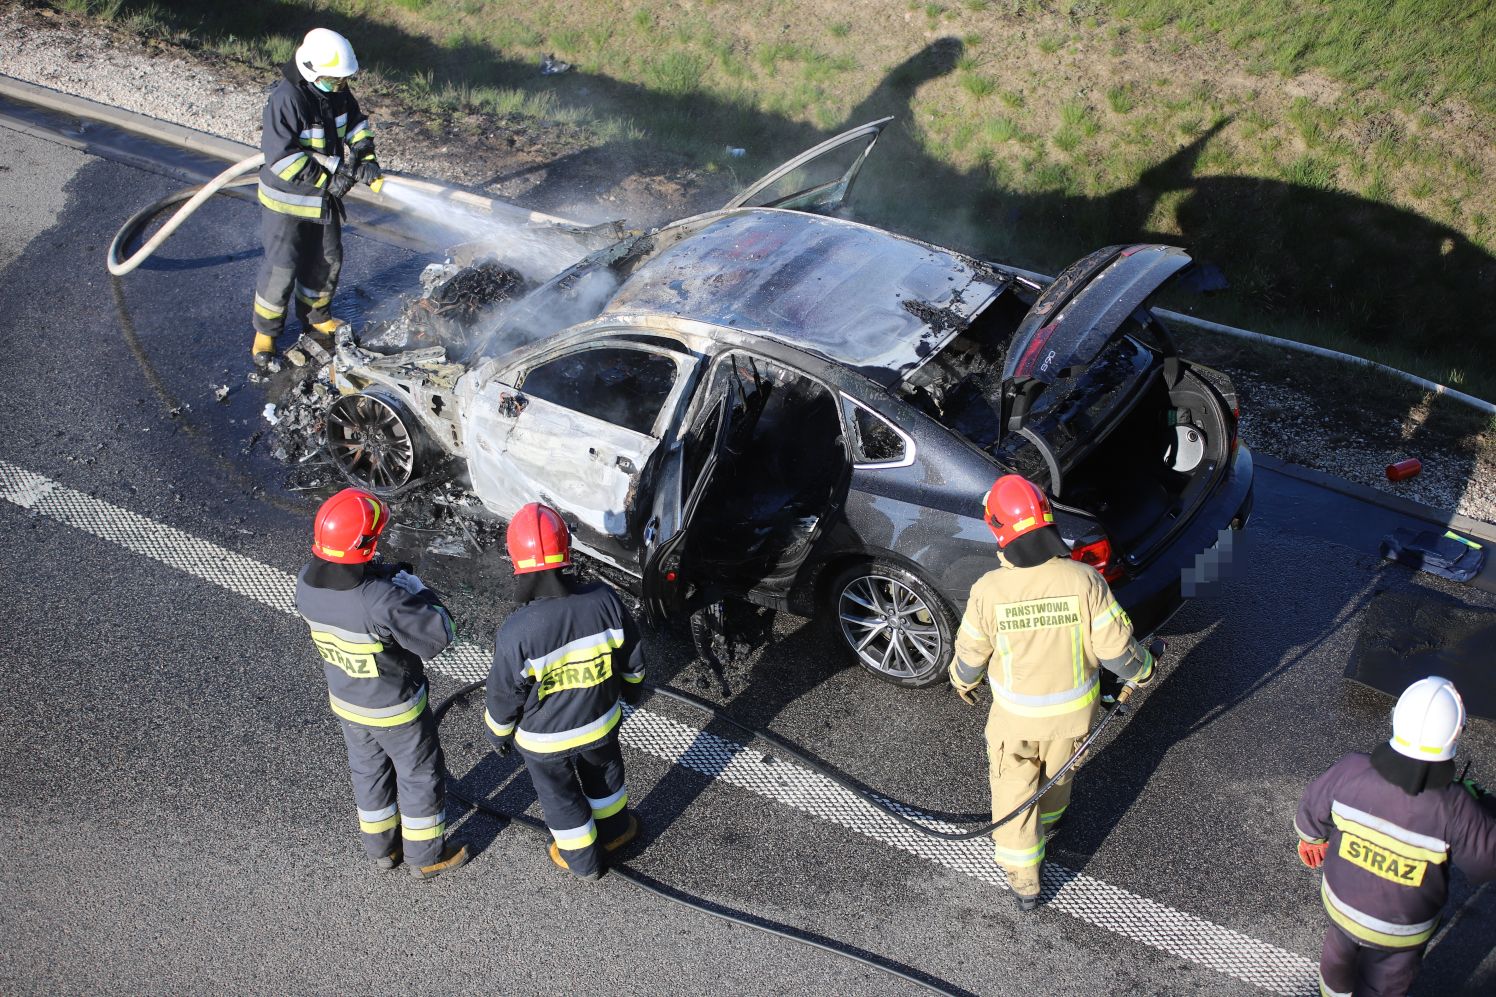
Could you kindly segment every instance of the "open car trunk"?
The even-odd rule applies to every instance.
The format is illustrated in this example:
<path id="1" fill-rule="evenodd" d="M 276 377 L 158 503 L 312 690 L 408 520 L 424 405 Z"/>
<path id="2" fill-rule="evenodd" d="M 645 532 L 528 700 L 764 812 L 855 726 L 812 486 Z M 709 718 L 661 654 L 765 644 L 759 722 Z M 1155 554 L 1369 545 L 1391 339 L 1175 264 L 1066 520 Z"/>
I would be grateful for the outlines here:
<path id="1" fill-rule="evenodd" d="M 1167 331 L 1146 306 L 1154 293 L 1191 263 L 1184 252 L 1169 246 L 1109 246 L 1076 262 L 1040 293 L 1025 313 L 1018 291 L 1002 296 L 955 339 L 904 380 L 904 395 L 1005 465 L 1044 487 L 1059 506 L 1097 521 L 1110 543 L 1113 561 L 1139 568 L 1185 524 L 1229 463 L 1236 436 L 1235 391 L 1223 374 L 1179 360 Z"/>

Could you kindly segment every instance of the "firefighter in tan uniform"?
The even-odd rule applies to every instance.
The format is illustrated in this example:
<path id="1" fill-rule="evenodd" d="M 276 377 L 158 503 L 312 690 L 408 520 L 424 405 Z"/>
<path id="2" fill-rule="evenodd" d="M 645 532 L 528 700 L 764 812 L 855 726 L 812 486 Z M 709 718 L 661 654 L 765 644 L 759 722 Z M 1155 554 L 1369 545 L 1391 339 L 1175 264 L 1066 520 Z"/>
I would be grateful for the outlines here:
<path id="1" fill-rule="evenodd" d="M 1033 794 L 1076 751 L 1093 723 L 1099 698 L 1099 666 L 1140 687 L 1152 679 L 1154 656 L 1133 638 L 1130 621 L 1095 568 L 1074 560 L 1055 527 L 1050 503 L 1042 491 L 1018 474 L 1000 476 L 984 500 L 984 517 L 998 540 L 1003 567 L 986 574 L 972 586 L 949 672 L 952 683 L 966 702 L 976 705 L 972 693 L 986 676 L 994 697 L 986 729 L 994 819 L 1000 818 Z M 1046 830 L 1054 826 L 1068 807 L 1072 781 L 1066 775 L 1026 812 L 994 830 L 995 856 L 1024 912 L 1038 907 Z"/>

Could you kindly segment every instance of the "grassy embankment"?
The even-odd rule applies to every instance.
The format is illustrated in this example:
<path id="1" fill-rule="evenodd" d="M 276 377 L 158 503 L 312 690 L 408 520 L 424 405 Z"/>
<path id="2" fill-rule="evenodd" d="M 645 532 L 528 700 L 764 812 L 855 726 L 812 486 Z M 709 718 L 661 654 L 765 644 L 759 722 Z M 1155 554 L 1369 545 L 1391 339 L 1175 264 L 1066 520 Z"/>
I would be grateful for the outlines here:
<path id="1" fill-rule="evenodd" d="M 1496 80 L 1496 7 L 1453 0 L 1213 0 L 948 0 L 944 3 L 847 5 L 826 0 L 610 4 L 531 0 L 525 4 L 455 0 L 287 0 L 231 5 L 121 0 L 58 0 L 56 6 L 109 19 L 134 30 L 268 65 L 287 58 L 304 29 L 323 22 L 352 36 L 365 64 L 402 87 L 411 104 L 437 119 L 473 108 L 503 116 L 575 123 L 625 156 L 665 149 L 708 171 L 730 169 L 743 178 L 843 127 L 886 113 L 898 114 L 859 192 L 863 219 L 1051 273 L 1097 244 L 1137 239 L 1180 242 L 1222 270 L 1231 288 L 1208 298 L 1176 293 L 1171 304 L 1205 316 L 1370 357 L 1486 397 L 1496 393 Z M 547 51 L 577 65 L 571 74 L 542 78 L 535 67 Z M 744 161 L 725 157 L 726 146 L 747 147 Z"/>

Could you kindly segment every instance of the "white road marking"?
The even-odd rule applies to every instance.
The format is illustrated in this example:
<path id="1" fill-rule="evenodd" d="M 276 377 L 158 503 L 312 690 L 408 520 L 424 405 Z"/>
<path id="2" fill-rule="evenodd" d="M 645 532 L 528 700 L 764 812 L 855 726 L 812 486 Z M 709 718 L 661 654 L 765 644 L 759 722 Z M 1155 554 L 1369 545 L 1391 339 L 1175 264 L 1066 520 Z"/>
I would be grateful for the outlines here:
<path id="1" fill-rule="evenodd" d="M 785 761 L 770 760 L 761 752 L 642 708 L 631 710 L 621 732 L 624 745 L 682 766 L 999 888 L 1007 888 L 1004 876 L 992 860 L 987 840 L 952 842 L 920 835 L 818 774 Z M 1308 958 L 1050 862 L 1044 865 L 1045 910 L 1064 913 L 1087 923 L 1272 992 L 1293 997 L 1318 993 L 1316 963 Z M 293 616 L 294 576 L 211 542 L 82 493 L 0 459 L 0 499 L 75 528 Z M 463 683 L 486 677 L 491 655 L 478 645 L 460 641 L 429 665 L 432 670 Z M 932 827 L 959 831 L 957 826 L 930 821 Z"/>

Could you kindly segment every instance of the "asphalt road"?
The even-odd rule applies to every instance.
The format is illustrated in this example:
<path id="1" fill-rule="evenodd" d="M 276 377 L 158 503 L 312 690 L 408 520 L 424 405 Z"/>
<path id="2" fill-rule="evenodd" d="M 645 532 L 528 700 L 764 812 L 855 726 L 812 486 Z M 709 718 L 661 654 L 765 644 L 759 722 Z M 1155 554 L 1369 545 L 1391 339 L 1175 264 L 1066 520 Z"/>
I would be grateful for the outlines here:
<path id="1" fill-rule="evenodd" d="M 103 249 L 124 217 L 179 185 L 175 180 L 0 129 L 0 327 L 0 493 L 0 541 L 11 604 L 0 650 L 0 770 L 11 838 L 0 852 L 0 988 L 7 992 L 383 992 L 914 993 L 912 986 L 807 947 L 727 924 L 640 893 L 613 876 L 591 887 L 557 873 L 531 831 L 467 813 L 452 823 L 480 852 L 468 869 L 428 884 L 371 871 L 358 846 L 342 746 L 301 621 L 276 606 L 285 577 L 305 560 L 316 497 L 284 488 L 285 472 L 256 433 L 277 385 L 247 383 L 248 303 L 258 259 L 258 207 L 219 198 L 145 267 L 116 285 L 103 270 Z M 931 845 L 900 831 L 725 724 L 655 699 L 626 724 L 630 789 L 647 831 L 630 864 L 679 891 L 912 967 L 957 989 L 979 994 L 1222 993 L 1311 992 L 1323 917 L 1315 878 L 1296 863 L 1291 819 L 1300 789 L 1341 754 L 1385 739 L 1390 701 L 1341 677 L 1375 592 L 1393 585 L 1455 590 L 1381 565 L 1374 548 L 1395 519 L 1384 510 L 1263 471 L 1248 563 L 1213 596 L 1192 602 L 1170 625 L 1166 673 L 1082 775 L 1067 826 L 1050 847 L 1050 904 L 1021 917 L 976 850 Z M 956 821 L 986 819 L 981 716 L 941 689 L 912 693 L 878 683 L 841 659 L 823 626 L 784 618 L 767 646 L 713 674 L 672 634 L 650 640 L 652 676 L 717 700 L 748 724 L 771 727 L 865 784 Z M 1448 926 L 1431 948 L 1418 994 L 1489 993 L 1496 985 L 1496 896 L 1457 877 Z M 459 559 L 427 553 L 417 533 L 391 544 L 451 600 L 474 661 L 511 604 L 499 553 Z M 459 704 L 443 726 L 452 773 L 508 810 L 536 812 L 526 776 L 484 753 L 477 710 Z M 352 233 L 337 310 L 354 319 L 394 290 L 409 290 L 429 257 Z M 1463 744 L 1479 770 L 1496 767 L 1496 724 L 1475 720 Z M 464 673 L 460 661 L 434 671 L 434 693 L 450 693 Z"/>

